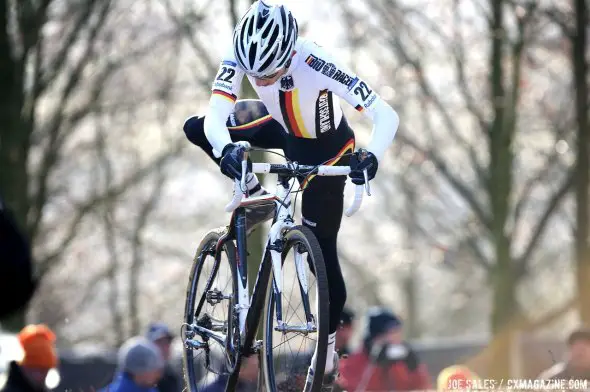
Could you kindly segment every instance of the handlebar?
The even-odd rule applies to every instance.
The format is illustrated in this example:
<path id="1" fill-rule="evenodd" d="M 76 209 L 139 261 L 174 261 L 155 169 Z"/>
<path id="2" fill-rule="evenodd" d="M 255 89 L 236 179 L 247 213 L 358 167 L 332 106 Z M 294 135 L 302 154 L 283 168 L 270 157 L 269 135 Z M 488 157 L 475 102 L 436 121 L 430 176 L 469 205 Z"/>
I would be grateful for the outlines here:
<path id="1" fill-rule="evenodd" d="M 252 163 L 252 173 L 264 173 L 285 174 L 294 176 L 298 174 L 326 176 L 347 176 L 350 172 L 350 167 L 346 166 L 334 166 L 324 165 L 314 166 L 289 163 L 285 164 Z M 249 143 L 245 142 L 238 142 L 244 149 L 242 164 L 242 173 L 241 180 L 234 180 L 234 195 L 232 200 L 225 206 L 225 212 L 231 212 L 238 207 L 247 191 L 246 185 L 247 167 L 248 152 L 251 148 Z M 363 200 L 364 190 L 368 194 L 366 195 L 371 196 L 367 170 L 364 170 L 365 185 L 356 185 L 354 198 L 352 203 L 345 211 L 345 215 L 349 217 L 359 210 Z"/>

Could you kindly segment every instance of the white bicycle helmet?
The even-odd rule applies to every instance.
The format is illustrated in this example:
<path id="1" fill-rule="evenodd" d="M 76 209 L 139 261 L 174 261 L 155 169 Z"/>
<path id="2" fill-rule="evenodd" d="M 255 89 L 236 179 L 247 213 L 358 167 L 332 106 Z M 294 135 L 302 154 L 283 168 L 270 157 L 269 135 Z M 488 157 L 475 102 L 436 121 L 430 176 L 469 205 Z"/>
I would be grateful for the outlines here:
<path id="1" fill-rule="evenodd" d="M 284 5 L 268 5 L 262 0 L 255 1 L 234 29 L 233 42 L 234 51 L 237 61 L 247 74 L 256 77 L 262 77 L 271 75 L 285 65 L 290 58 L 298 35 L 298 28 L 296 20 Z"/>

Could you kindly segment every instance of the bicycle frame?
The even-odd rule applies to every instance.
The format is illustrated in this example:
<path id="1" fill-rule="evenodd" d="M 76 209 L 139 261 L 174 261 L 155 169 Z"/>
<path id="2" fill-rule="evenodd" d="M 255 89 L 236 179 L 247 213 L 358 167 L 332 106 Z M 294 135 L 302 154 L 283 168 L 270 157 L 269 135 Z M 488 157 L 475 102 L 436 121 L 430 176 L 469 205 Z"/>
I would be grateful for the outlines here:
<path id="1" fill-rule="evenodd" d="M 298 168 L 297 164 L 277 168 L 267 163 L 253 164 L 253 173 L 274 173 L 278 175 L 275 194 L 244 198 L 247 159 L 249 144 L 246 143 L 242 164 L 242 180 L 235 181 L 234 198 L 226 207 L 226 212 L 232 212 L 230 223 L 226 232 L 219 238 L 215 247 L 215 271 L 219 265 L 222 246 L 229 241 L 236 240 L 237 304 L 230 303 L 233 307 L 227 326 L 228 333 L 234 333 L 233 323 L 237 314 L 239 341 L 236 348 L 227 336 L 201 326 L 196 326 L 197 333 L 210 337 L 222 344 L 226 342 L 226 350 L 235 352 L 232 348 L 238 349 L 236 367 L 228 367 L 230 374 L 227 387 L 235 386 L 240 366 L 239 356 L 248 356 L 259 351 L 261 341 L 253 345 L 263 307 L 271 271 L 273 272 L 272 288 L 275 299 L 275 313 L 278 325 L 275 330 L 283 332 L 297 332 L 306 334 L 317 331 L 309 302 L 307 275 L 304 266 L 304 253 L 298 247 L 294 248 L 296 273 L 301 291 L 306 319 L 305 325 L 294 326 L 285 324 L 282 319 L 282 304 L 281 295 L 283 290 L 282 273 L 282 258 L 283 246 L 282 237 L 285 231 L 294 226 L 293 211 L 290 182 L 298 180 L 293 174 L 293 170 Z M 276 207 L 276 212 L 263 249 L 262 258 L 251 295 L 248 282 L 246 208 L 273 203 Z M 319 165 L 317 166 L 304 166 L 308 172 L 316 175 L 336 176 L 349 174 L 350 168 Z M 353 203 L 344 213 L 351 217 L 360 207 L 364 189 L 370 197 L 367 173 L 365 169 L 365 186 L 357 185 Z M 196 349 L 206 347 L 206 343 L 201 343 L 190 340 L 189 346 Z M 210 289 L 210 281 L 206 289 Z"/>
<path id="2" fill-rule="evenodd" d="M 277 192 L 273 194 L 243 199 L 232 215 L 230 229 L 227 236 L 220 238 L 216 248 L 220 250 L 224 243 L 235 238 L 237 252 L 238 302 L 233 309 L 237 312 L 241 341 L 243 342 L 242 349 L 248 350 L 256 329 L 262 308 L 271 268 L 273 272 L 273 289 L 277 299 L 275 310 L 279 324 L 278 328 L 284 328 L 282 321 L 282 305 L 280 300 L 282 291 L 282 250 L 281 235 L 284 230 L 294 226 L 293 211 L 290 189 L 290 179 L 285 176 L 279 175 L 277 181 Z M 247 260 L 246 227 L 246 208 L 269 203 L 276 203 L 276 214 L 267 236 L 258 273 L 252 294 L 250 296 L 249 288 L 247 263 L 242 261 Z M 302 265 L 304 261 L 301 253 L 296 252 L 295 258 L 297 275 L 301 287 L 307 295 L 307 279 L 306 272 Z M 309 303 L 307 296 L 303 296 L 304 305 L 309 325 L 310 320 Z M 270 253 L 271 266 L 268 265 L 267 251 Z"/>

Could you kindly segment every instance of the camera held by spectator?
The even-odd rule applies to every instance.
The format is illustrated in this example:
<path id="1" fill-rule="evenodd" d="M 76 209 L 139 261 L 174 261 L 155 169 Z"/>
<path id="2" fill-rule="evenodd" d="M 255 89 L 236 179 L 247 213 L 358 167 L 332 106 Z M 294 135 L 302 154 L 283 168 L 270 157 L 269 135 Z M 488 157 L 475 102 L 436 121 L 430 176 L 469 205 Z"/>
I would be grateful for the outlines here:
<path id="1" fill-rule="evenodd" d="M 386 309 L 374 308 L 369 311 L 367 326 L 362 348 L 351 355 L 345 360 L 341 361 L 339 385 L 344 389 L 350 391 L 374 391 L 389 390 L 406 391 L 431 389 L 431 384 L 425 364 L 421 364 L 416 354 L 412 349 L 403 339 L 402 322 L 396 315 Z"/>

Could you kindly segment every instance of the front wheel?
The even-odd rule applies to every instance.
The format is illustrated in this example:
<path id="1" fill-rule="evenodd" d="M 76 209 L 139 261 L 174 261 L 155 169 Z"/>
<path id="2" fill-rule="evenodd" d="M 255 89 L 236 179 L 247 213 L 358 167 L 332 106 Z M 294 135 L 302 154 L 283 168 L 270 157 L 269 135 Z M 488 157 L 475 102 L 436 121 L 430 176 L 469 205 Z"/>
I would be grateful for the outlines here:
<path id="1" fill-rule="evenodd" d="M 229 240 L 217 250 L 217 244 L 226 232 L 222 230 L 213 230 L 206 234 L 197 249 L 189 279 L 186 296 L 183 334 L 184 348 L 183 362 L 185 381 L 189 392 L 203 391 L 211 383 L 224 384 L 238 359 L 239 334 L 238 325 L 233 307 L 237 302 L 236 252 L 233 242 Z"/>
<path id="2" fill-rule="evenodd" d="M 325 266 L 320 246 L 314 234 L 305 226 L 295 226 L 287 231 L 283 238 L 284 245 L 281 258 L 282 266 L 282 276 L 276 276 L 273 269 L 267 289 L 263 330 L 264 336 L 263 342 L 262 367 L 267 392 L 284 391 L 303 391 L 308 368 L 311 364 L 312 355 L 316 352 L 315 376 L 311 391 L 320 391 L 325 367 L 328 341 L 329 317 L 329 294 Z M 273 279 L 282 284 L 282 292 L 278 295 L 273 285 Z M 269 252 L 266 253 L 267 262 L 271 262 Z"/>

